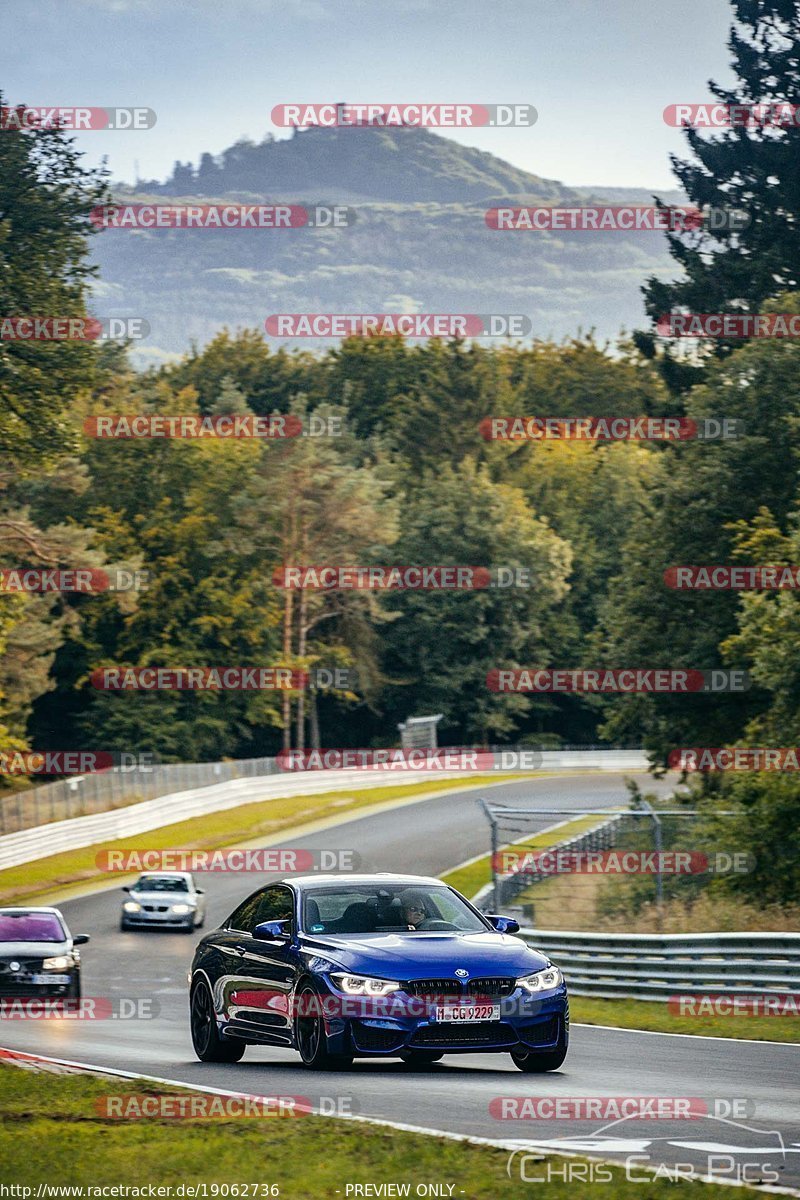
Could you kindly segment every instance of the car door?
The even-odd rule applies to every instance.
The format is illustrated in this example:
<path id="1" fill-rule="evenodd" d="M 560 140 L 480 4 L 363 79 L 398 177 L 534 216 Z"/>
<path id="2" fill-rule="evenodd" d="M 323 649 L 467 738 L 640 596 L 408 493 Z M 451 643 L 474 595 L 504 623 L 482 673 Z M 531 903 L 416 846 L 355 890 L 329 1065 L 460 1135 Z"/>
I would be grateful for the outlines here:
<path id="1" fill-rule="evenodd" d="M 288 920 L 294 943 L 296 934 L 295 899 L 293 890 L 285 884 L 275 884 L 262 889 L 241 906 L 231 918 L 226 949 L 228 964 L 225 1003 L 231 1033 L 237 1032 L 261 1040 L 285 1044 L 291 1041 L 291 994 L 296 973 L 297 955 L 289 941 L 256 939 L 252 935 L 256 926 L 266 921 Z"/>
<path id="2" fill-rule="evenodd" d="M 205 920 L 206 912 L 206 901 L 204 889 L 198 887 L 192 875 L 188 876 L 188 882 L 191 899 L 196 903 L 196 926 L 200 927 Z"/>

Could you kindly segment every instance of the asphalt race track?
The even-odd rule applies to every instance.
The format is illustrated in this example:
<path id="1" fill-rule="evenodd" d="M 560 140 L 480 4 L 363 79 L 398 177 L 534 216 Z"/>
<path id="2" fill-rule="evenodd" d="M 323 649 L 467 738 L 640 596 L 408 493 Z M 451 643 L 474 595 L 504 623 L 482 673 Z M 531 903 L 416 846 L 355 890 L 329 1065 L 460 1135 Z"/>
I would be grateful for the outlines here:
<path id="1" fill-rule="evenodd" d="M 189 1036 L 186 974 L 196 937 L 170 932 L 118 932 L 121 892 L 106 890 L 61 904 L 72 931 L 89 933 L 93 939 L 82 955 L 84 996 L 153 999 L 160 1010 L 152 1020 L 4 1020 L 0 1040 L 3 1046 L 191 1083 L 262 1095 L 299 1095 L 325 1107 L 401 1123 L 495 1139 L 518 1140 L 522 1148 L 549 1143 L 563 1149 L 615 1159 L 636 1154 L 634 1175 L 646 1164 L 691 1164 L 696 1173 L 800 1188 L 800 1046 L 658 1035 L 573 1025 L 570 1052 L 562 1070 L 545 1076 L 525 1076 L 506 1055 L 449 1056 L 425 1071 L 413 1071 L 396 1059 L 374 1064 L 358 1059 L 350 1071 L 326 1074 L 305 1071 L 294 1052 L 249 1047 L 241 1064 L 200 1064 L 194 1057 Z M 474 792 L 456 793 L 356 819 L 282 844 L 310 848 L 353 848 L 361 855 L 361 870 L 399 870 L 435 875 L 489 848 L 487 826 Z M 744 1119 L 713 1117 L 681 1121 L 499 1120 L 489 1114 L 493 1097 L 634 1096 L 750 1100 L 755 1114 Z M 594 773 L 511 783 L 491 790 L 492 799 L 509 804 L 601 808 L 626 802 L 623 775 Z M 201 876 L 209 901 L 207 929 L 219 923 L 242 897 L 271 877 L 220 873 Z M 546 1167 L 518 1154 L 509 1169 L 517 1179 L 541 1178 Z M 546 828 L 560 818 L 544 814 L 535 828 Z M 667 788 L 643 776 L 646 791 Z"/>

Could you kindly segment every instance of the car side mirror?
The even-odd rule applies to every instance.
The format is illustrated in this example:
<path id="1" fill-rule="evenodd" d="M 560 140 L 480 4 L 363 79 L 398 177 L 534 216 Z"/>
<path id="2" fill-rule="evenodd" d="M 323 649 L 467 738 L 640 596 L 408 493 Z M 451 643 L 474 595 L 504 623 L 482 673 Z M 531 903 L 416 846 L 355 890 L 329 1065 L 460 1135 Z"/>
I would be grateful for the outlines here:
<path id="1" fill-rule="evenodd" d="M 130 886 L 126 885 L 125 885 L 120 889 L 124 892 L 129 893 L 131 889 L 130 890 Z"/>
<path id="2" fill-rule="evenodd" d="M 498 932 L 511 934 L 519 932 L 520 928 L 518 921 L 512 918 L 499 915 L 488 915 L 488 919 Z"/>
<path id="3" fill-rule="evenodd" d="M 87 944 L 90 940 L 90 935 L 86 934 L 75 934 L 72 939 L 73 945 L 80 945 Z"/>
<path id="4" fill-rule="evenodd" d="M 276 920 L 259 923 L 254 929 L 252 935 L 256 940 L 275 941 L 290 941 L 290 935 L 289 922 L 285 920 Z"/>
<path id="5" fill-rule="evenodd" d="M 195 888 L 195 894 L 197 895 L 201 895 L 205 894 L 204 890 L 203 889 Z"/>

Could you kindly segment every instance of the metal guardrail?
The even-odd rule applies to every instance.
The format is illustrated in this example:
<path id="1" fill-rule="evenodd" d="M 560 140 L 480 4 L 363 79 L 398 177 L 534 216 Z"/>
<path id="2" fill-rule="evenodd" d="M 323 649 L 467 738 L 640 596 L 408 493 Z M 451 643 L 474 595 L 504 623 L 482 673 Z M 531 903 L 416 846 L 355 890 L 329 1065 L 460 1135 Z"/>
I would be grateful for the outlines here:
<path id="1" fill-rule="evenodd" d="M 283 773 L 274 756 L 216 762 L 117 767 L 100 773 L 77 776 L 0 795 L 0 836 L 46 824 L 110 811 L 184 790 L 210 786 L 235 779 L 259 777 Z M 648 759 L 642 750 L 565 747 L 558 750 L 531 750 L 537 757 L 537 770 L 572 769 L 647 770 Z M 490 747 L 498 754 L 510 748 Z"/>
<path id="2" fill-rule="evenodd" d="M 223 783 L 165 795 L 156 799 L 108 812 L 52 823 L 0 837 L 0 870 L 68 850 L 102 844 L 214 812 L 230 809 L 249 802 L 328 792 L 342 789 L 353 790 L 423 782 L 432 778 L 429 771 L 407 772 L 385 778 L 370 772 L 355 770 L 327 770 L 299 773 L 281 773 L 277 776 L 237 779 Z M 436 772 L 436 778 L 453 778 L 460 773 Z"/>
<path id="3" fill-rule="evenodd" d="M 240 778 L 251 778 L 280 773 L 276 758 L 262 757 L 250 759 L 215 762 L 119 767 L 98 773 L 70 777 L 50 783 L 22 789 L 0 796 L 0 836 L 53 822 L 98 814 L 154 799 L 172 793 L 209 786 Z"/>
<path id="4" fill-rule="evenodd" d="M 745 996 L 791 992 L 800 993 L 800 933 L 615 934 L 525 929 L 520 934 L 535 948 L 542 950 L 563 970 L 570 991 L 575 995 L 665 1001 L 673 996 L 712 993 Z"/>
<path id="5" fill-rule="evenodd" d="M 115 769 L 96 774 L 70 778 L 0 797 L 0 848 L 6 843 L 6 838 L 25 831 L 132 808 L 179 793 L 217 786 L 225 782 L 275 776 L 285 779 L 295 777 L 280 768 L 276 758 L 257 758 L 216 763 L 172 764 L 126 770 Z M 600 750 L 591 748 L 582 750 L 541 751 L 539 770 L 583 770 L 642 771 L 647 769 L 648 759 L 641 750 Z M 368 778 L 373 786 L 415 778 L 440 778 L 460 773 L 431 770 L 423 772 L 388 770 L 361 770 L 357 771 L 303 772 L 302 777 L 308 780 L 323 773 L 343 781 L 358 777 Z M 498 779 L 515 774 L 510 770 L 497 770 Z M 470 771 L 461 772 L 467 784 L 470 780 Z M 134 828 L 126 826 L 125 833 L 137 832 Z"/>

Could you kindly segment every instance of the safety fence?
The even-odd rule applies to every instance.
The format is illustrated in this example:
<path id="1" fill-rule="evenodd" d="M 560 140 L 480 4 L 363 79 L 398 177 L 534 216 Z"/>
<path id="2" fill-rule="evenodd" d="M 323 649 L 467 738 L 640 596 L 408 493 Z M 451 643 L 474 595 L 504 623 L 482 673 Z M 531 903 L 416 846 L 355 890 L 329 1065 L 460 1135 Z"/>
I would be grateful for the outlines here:
<path id="1" fill-rule="evenodd" d="M 570 991 L 575 995 L 665 1001 L 676 995 L 721 994 L 728 996 L 761 996 L 765 993 L 800 994 L 800 933 L 614 934 L 525 929 L 521 934 L 531 946 L 544 952 L 562 969 Z"/>
<path id="2" fill-rule="evenodd" d="M 32 787 L 24 787 L 0 795 L 0 835 L 10 834 L 23 829 L 118 809 L 173 793 L 213 786 L 224 782 L 286 773 L 274 756 L 248 759 L 198 763 L 118 766 L 101 772 L 84 774 Z M 555 751 L 524 747 L 536 759 L 516 769 L 567 770 L 647 770 L 648 759 L 642 750 L 583 747 L 563 747 Z M 513 767 L 504 767 L 501 755 L 513 756 L 515 747 L 485 747 L 497 756 L 498 773 L 503 770 L 513 771 Z"/>

